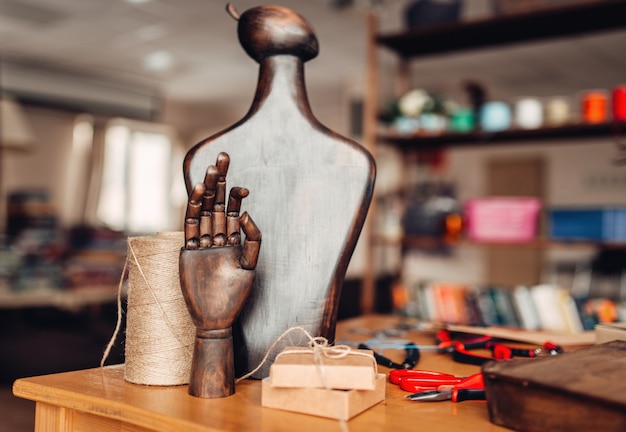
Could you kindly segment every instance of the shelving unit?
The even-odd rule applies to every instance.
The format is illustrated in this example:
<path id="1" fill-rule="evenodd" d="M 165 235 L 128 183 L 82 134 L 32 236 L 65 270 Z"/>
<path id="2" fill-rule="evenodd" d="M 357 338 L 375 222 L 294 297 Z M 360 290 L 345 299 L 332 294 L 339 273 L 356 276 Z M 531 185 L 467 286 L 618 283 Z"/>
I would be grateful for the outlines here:
<path id="1" fill-rule="evenodd" d="M 405 236 L 400 240 L 389 239 L 381 236 L 374 236 L 373 240 L 374 244 L 394 246 L 415 247 L 427 249 L 444 246 L 452 247 L 465 246 L 499 248 L 507 248 L 511 247 L 535 249 L 564 248 L 562 247 L 586 249 L 602 247 L 608 249 L 626 249 L 626 243 L 622 242 L 615 242 L 607 243 L 587 241 L 554 241 L 541 236 L 529 242 L 480 242 L 463 239 L 449 242 L 439 240 L 433 237 Z"/>
<path id="2" fill-rule="evenodd" d="M 511 145 L 532 140 L 539 140 L 550 141 L 556 144 L 563 143 L 571 143 L 585 138 L 614 136 L 622 139 L 626 134 L 626 122 L 606 122 L 595 124 L 575 124 L 556 127 L 547 127 L 536 129 L 515 129 L 498 132 L 447 133 L 436 135 L 411 135 L 405 136 L 389 134 L 377 136 L 377 141 L 391 143 L 403 149 L 427 150 L 450 147 L 487 146 L 494 146 Z"/>
<path id="3" fill-rule="evenodd" d="M 626 1 L 617 0 L 550 8 L 533 12 L 472 21 L 455 23 L 395 33 L 379 34 L 377 18 L 373 14 L 368 17 L 368 93 L 365 100 L 364 117 L 364 142 L 376 158 L 376 147 L 379 142 L 391 143 L 402 151 L 429 150 L 454 147 L 475 146 L 502 146 L 537 140 L 558 144 L 582 138 L 597 137 L 623 136 L 626 130 L 626 124 L 611 122 L 599 124 L 579 124 L 530 130 L 512 130 L 494 133 L 477 132 L 464 134 L 420 135 L 403 136 L 379 133 L 376 126 L 378 121 L 378 90 L 379 68 L 377 50 L 382 47 L 392 51 L 399 59 L 397 76 L 398 88 L 404 91 L 408 90 L 409 62 L 431 55 L 489 48 L 511 44 L 531 43 L 536 41 L 574 36 L 626 27 Z M 374 307 L 375 285 L 374 245 L 382 243 L 373 226 L 376 210 L 376 198 L 370 210 L 368 237 L 368 253 L 362 291 L 361 308 L 363 313 L 372 312 Z M 542 239 L 532 243 L 531 247 L 544 248 L 552 245 L 549 241 Z M 424 240 L 407 238 L 397 243 L 406 245 Z M 623 245 L 611 245 L 618 248 Z"/>
<path id="4" fill-rule="evenodd" d="M 561 7 L 555 7 L 539 11 L 444 25 L 384 35 L 375 35 L 373 43 L 390 49 L 404 59 L 414 59 L 428 55 L 482 48 L 487 48 L 514 43 L 523 43 L 552 38 L 560 38 L 592 32 L 602 31 L 625 27 L 624 18 L 626 14 L 626 3 L 620 0 L 591 1 L 587 4 Z"/>
<path id="5" fill-rule="evenodd" d="M 54 307 L 65 310 L 76 310 L 88 306 L 111 302 L 115 302 L 118 295 L 118 291 L 117 287 L 102 286 L 104 287 L 92 287 L 73 290 L 65 290 L 41 289 L 30 292 L 18 293 L 7 291 L 0 291 L 0 309 L 14 309 L 29 308 Z"/>

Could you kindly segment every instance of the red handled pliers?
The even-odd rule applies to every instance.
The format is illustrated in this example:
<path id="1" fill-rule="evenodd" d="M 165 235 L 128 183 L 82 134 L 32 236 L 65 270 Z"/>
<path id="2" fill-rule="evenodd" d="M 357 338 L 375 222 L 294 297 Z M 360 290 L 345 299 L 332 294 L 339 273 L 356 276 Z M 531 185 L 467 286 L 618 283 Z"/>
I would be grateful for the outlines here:
<path id="1" fill-rule="evenodd" d="M 547 341 L 542 347 L 529 349 L 519 348 L 514 348 L 496 341 L 492 336 L 483 336 L 463 341 L 454 341 L 451 336 L 449 330 L 441 330 L 436 335 L 436 339 L 438 346 L 438 352 L 443 353 L 451 353 L 455 362 L 477 365 L 481 365 L 491 360 L 508 360 L 514 357 L 528 357 L 532 358 L 544 355 L 555 355 L 563 352 L 562 347 Z M 488 349 L 492 352 L 492 357 L 471 353 L 470 350 L 481 348 Z"/>
<path id="2" fill-rule="evenodd" d="M 465 400 L 485 400 L 484 387 L 484 383 L 482 373 L 478 373 L 467 377 L 459 377 L 449 374 L 425 370 L 396 370 L 390 372 L 388 378 L 391 383 L 398 384 L 402 389 L 412 393 L 405 398 L 415 401 L 430 401 L 451 400 L 455 402 L 459 402 Z"/>

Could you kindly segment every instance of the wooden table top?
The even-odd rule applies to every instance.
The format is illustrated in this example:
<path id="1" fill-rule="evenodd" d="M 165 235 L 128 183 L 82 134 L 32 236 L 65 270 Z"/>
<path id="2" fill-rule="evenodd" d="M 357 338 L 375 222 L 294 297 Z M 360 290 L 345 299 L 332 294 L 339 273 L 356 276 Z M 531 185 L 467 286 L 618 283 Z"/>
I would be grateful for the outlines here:
<path id="1" fill-rule="evenodd" d="M 237 384 L 235 395 L 221 399 L 201 399 L 187 395 L 187 386 L 160 387 L 131 384 L 123 379 L 123 365 L 113 366 L 20 379 L 14 383 L 13 390 L 16 396 L 46 404 L 63 407 L 120 421 L 155 431 L 237 431 L 241 430 L 270 431 L 341 431 L 339 421 L 268 408 L 261 407 L 261 381 L 245 380 Z M 348 421 L 347 425 L 350 431 L 378 431 L 387 430 L 402 431 L 427 430 L 431 432 L 443 431 L 484 432 L 508 430 L 489 423 L 486 401 L 447 402 L 413 402 L 403 398 L 407 393 L 387 382 L 386 400 Z M 363 341 L 372 337 L 361 330 L 379 330 L 391 328 L 402 322 L 412 322 L 399 317 L 383 316 L 365 316 L 339 322 L 337 328 L 337 340 Z M 479 372 L 478 366 L 455 363 L 447 356 L 424 351 L 416 368 L 466 375 Z M 420 344 L 433 345 L 432 333 L 411 331 L 402 337 Z M 384 354 L 396 361 L 404 359 L 404 351 L 388 350 Z M 380 372 L 387 372 L 388 368 L 380 367 Z"/>

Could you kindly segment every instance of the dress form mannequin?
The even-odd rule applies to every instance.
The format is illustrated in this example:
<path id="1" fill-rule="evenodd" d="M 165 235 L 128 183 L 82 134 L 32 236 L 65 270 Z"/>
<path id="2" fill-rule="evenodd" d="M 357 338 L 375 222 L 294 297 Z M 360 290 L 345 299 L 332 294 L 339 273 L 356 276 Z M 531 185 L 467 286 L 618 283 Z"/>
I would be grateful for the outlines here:
<path id="1" fill-rule="evenodd" d="M 289 327 L 301 326 L 311 333 L 333 340 L 340 293 L 347 267 L 365 219 L 372 196 L 375 176 L 375 164 L 370 154 L 362 146 L 329 130 L 314 117 L 309 105 L 304 82 L 304 62 L 318 55 L 317 40 L 309 24 L 291 10 L 276 6 L 262 6 L 245 11 L 239 18 L 239 39 L 246 52 L 260 64 L 258 86 L 250 109 L 243 119 L 232 126 L 200 142 L 189 151 L 184 161 L 184 175 L 188 192 L 204 179 L 207 167 L 213 163 L 220 152 L 229 153 L 231 160 L 228 175 L 229 185 L 244 185 L 251 191 L 243 206 L 254 218 L 263 235 L 263 244 L 258 261 L 254 286 L 234 328 L 236 366 L 238 376 L 258 366 L 274 341 Z M 282 342 L 270 357 L 270 362 L 283 346 L 309 342 L 291 338 Z M 269 362 L 253 376 L 261 379 L 269 374 Z"/>

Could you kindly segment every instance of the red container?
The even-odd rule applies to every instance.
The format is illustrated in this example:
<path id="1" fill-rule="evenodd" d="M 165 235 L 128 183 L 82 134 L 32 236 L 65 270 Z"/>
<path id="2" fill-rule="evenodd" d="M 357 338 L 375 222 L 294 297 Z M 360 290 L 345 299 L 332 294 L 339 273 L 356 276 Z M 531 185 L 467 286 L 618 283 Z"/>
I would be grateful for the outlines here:
<path id="1" fill-rule="evenodd" d="M 613 119 L 617 121 L 626 121 L 626 86 L 621 86 L 615 88 L 612 93 L 612 109 Z"/>
<path id="2" fill-rule="evenodd" d="M 599 91 L 591 91 L 584 94 L 583 99 L 582 119 L 587 123 L 602 123 L 606 121 L 608 112 L 607 111 L 608 99 L 606 93 Z"/>

